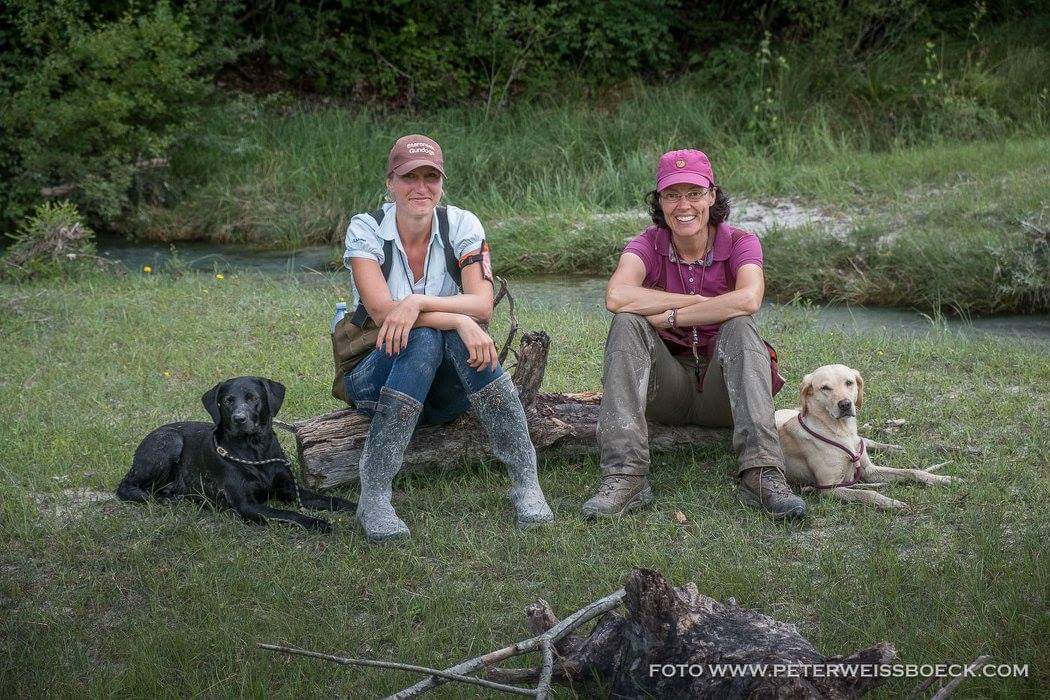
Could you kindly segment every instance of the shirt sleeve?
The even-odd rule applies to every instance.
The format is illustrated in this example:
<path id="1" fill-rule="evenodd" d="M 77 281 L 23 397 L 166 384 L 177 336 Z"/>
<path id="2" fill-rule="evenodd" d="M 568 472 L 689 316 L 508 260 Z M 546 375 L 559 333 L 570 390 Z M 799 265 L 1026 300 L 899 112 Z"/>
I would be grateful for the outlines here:
<path id="1" fill-rule="evenodd" d="M 383 245 L 377 233 L 375 220 L 368 214 L 356 214 L 350 221 L 345 236 L 345 246 L 343 258 L 344 267 L 350 269 L 350 258 L 361 258 L 373 260 L 382 266 L 384 260 Z"/>
<path id="2" fill-rule="evenodd" d="M 479 248 L 485 239 L 485 231 L 478 217 L 470 211 L 462 210 L 457 224 L 453 227 L 450 221 L 450 242 L 457 260 L 461 259 L 466 254 Z"/>
<path id="3" fill-rule="evenodd" d="M 657 259 L 657 254 L 654 249 L 651 240 L 643 233 L 631 239 L 624 248 L 623 253 L 632 253 L 641 259 L 644 264 L 646 272 L 646 282 L 652 276 L 652 272 L 658 267 Z"/>
<path id="4" fill-rule="evenodd" d="M 763 253 L 760 240 L 757 236 L 751 233 L 745 233 L 733 244 L 729 259 L 730 269 L 735 277 L 743 265 L 752 264 L 762 267 L 764 263 Z"/>

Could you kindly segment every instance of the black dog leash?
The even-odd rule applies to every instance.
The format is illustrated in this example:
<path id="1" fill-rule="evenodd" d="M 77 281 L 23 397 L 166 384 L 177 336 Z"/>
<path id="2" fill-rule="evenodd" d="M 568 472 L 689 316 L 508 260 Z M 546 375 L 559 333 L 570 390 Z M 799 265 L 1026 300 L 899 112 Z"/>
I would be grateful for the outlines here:
<path id="1" fill-rule="evenodd" d="M 253 466 L 263 465 L 273 463 L 282 463 L 289 468 L 289 473 L 292 479 L 296 497 L 296 501 L 300 509 L 304 507 L 301 500 L 298 484 L 293 472 L 291 462 L 283 458 L 274 458 L 256 461 L 243 459 L 232 455 L 231 453 L 217 443 L 213 433 L 213 445 L 217 454 L 222 458 L 242 464 Z"/>

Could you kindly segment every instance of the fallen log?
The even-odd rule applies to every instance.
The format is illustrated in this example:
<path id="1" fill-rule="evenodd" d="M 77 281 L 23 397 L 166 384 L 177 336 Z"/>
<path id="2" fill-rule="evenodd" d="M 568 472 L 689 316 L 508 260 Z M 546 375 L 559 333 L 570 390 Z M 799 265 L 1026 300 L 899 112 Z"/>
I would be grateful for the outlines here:
<path id="1" fill-rule="evenodd" d="M 540 457 L 590 454 L 597 451 L 596 424 L 601 392 L 563 393 L 539 393 L 546 367 L 551 339 L 544 331 L 523 334 L 511 375 L 527 412 L 530 435 Z M 329 488 L 354 484 L 358 478 L 358 464 L 371 417 L 352 409 L 343 409 L 285 425 L 295 436 L 299 460 L 305 482 L 313 488 Z M 469 412 L 452 423 L 440 426 L 424 426 L 417 429 L 406 452 L 403 472 L 449 468 L 490 454 L 488 437 Z M 701 445 L 728 444 L 729 430 L 649 423 L 650 450 L 654 453 Z"/>
<path id="2" fill-rule="evenodd" d="M 538 601 L 525 608 L 532 637 L 439 670 L 406 663 L 349 658 L 271 644 L 258 645 L 272 651 L 322 659 L 348 665 L 408 670 L 425 674 L 425 679 L 389 697 L 398 700 L 417 697 L 446 682 L 482 684 L 504 692 L 549 698 L 552 683 L 572 686 L 576 694 L 586 697 L 645 698 L 856 698 L 884 682 L 885 676 L 878 670 L 894 661 L 897 651 L 886 641 L 845 656 L 824 656 L 792 626 L 730 601 L 724 604 L 700 593 L 695 582 L 673 588 L 659 572 L 643 569 L 632 570 L 623 589 L 592 603 L 559 622 L 546 600 Z M 499 668 L 494 665 L 518 655 L 542 652 L 542 665 L 536 668 Z M 571 634 L 596 616 L 598 620 L 588 635 Z M 521 686 L 535 683 L 535 691 Z M 470 675 L 481 671 L 483 679 Z"/>

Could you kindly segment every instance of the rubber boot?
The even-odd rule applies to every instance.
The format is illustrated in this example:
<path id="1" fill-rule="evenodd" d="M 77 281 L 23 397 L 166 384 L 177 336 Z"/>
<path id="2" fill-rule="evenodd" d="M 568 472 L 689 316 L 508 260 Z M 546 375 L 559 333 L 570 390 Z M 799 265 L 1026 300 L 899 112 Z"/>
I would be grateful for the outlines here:
<path id="1" fill-rule="evenodd" d="M 391 503 L 393 479 L 403 464 L 404 454 L 422 410 L 422 405 L 410 396 L 384 387 L 381 390 L 359 463 L 360 485 L 360 496 L 357 509 L 357 517 L 368 539 L 375 542 L 407 537 L 410 533 L 408 527 L 397 515 Z"/>
<path id="2" fill-rule="evenodd" d="M 490 439 L 493 453 L 507 468 L 511 484 L 509 496 L 515 509 L 517 527 L 529 527 L 554 520 L 554 516 L 545 498 L 538 480 L 536 452 L 529 436 L 525 413 L 509 375 L 505 374 L 482 389 L 469 396 L 477 420 L 485 429 Z"/>

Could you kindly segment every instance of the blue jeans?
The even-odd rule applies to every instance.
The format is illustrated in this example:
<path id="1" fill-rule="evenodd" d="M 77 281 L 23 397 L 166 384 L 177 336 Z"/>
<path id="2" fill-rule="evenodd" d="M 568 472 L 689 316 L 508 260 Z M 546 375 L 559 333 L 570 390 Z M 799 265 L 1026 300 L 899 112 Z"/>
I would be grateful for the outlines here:
<path id="1" fill-rule="evenodd" d="M 468 396 L 484 388 L 504 374 L 502 367 L 491 368 L 487 365 L 478 371 L 468 365 L 469 354 L 457 331 L 442 331 L 430 328 L 420 327 L 410 330 L 408 344 L 397 355 L 389 356 L 381 349 L 373 351 L 344 376 L 346 391 L 355 408 L 371 415 L 379 398 L 380 391 L 384 386 L 415 398 L 424 406 L 419 423 L 434 425 L 450 422 L 470 408 Z"/>

